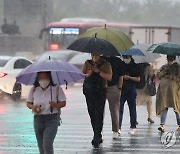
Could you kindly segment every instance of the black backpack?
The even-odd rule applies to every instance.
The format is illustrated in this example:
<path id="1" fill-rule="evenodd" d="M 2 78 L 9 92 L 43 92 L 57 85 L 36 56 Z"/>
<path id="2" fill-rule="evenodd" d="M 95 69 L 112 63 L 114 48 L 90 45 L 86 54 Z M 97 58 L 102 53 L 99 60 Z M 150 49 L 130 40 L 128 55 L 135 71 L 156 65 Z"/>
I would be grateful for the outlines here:
<path id="1" fill-rule="evenodd" d="M 146 86 L 147 80 L 147 78 L 145 72 L 146 67 L 150 65 L 148 64 L 138 64 L 138 68 L 140 71 L 140 82 L 137 82 L 136 85 L 137 90 L 138 89 L 142 89 Z"/>

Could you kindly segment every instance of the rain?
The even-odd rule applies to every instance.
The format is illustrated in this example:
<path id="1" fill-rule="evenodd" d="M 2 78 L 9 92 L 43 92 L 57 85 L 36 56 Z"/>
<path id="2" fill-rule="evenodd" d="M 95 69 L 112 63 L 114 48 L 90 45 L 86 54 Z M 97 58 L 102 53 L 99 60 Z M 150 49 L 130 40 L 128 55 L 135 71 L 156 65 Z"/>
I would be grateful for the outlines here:
<path id="1" fill-rule="evenodd" d="M 34 102 L 28 106 L 30 98 L 30 94 L 35 95 L 32 91 L 35 81 L 43 89 L 39 81 L 38 72 L 46 73 L 50 71 L 50 79 L 53 83 L 47 83 L 50 88 L 51 93 L 50 108 L 56 94 L 52 94 L 52 87 L 59 86 L 63 89 L 59 97 L 63 97 L 60 102 L 65 104 L 54 110 L 55 114 L 61 112 L 59 124 L 53 146 L 55 154 L 100 154 L 133 153 L 172 153 L 176 154 L 180 152 L 180 119 L 178 122 L 178 117 L 180 105 L 180 69 L 180 0 L 0 0 L 0 154 L 38 154 L 40 149 L 38 146 L 38 140 L 35 135 L 35 131 L 33 123 L 36 114 L 33 108 Z M 127 101 L 123 107 L 124 112 L 122 123 L 122 129 L 119 121 L 120 111 L 118 106 L 118 122 L 119 126 L 118 131 L 113 131 L 113 118 L 109 99 L 105 98 L 105 106 L 103 115 L 101 135 L 100 143 L 95 147 L 96 132 L 88 108 L 87 96 L 84 93 L 85 81 L 91 75 L 91 71 L 105 80 L 105 89 L 107 90 L 111 81 L 108 79 L 107 74 L 111 72 L 111 80 L 113 80 L 113 73 L 122 69 L 124 74 L 120 75 L 124 83 L 115 88 L 119 88 L 119 103 L 122 105 L 120 98 L 122 98 L 125 81 L 133 78 L 133 82 L 143 82 L 141 78 L 145 77 L 144 87 L 151 86 L 148 92 L 152 101 L 152 109 L 149 116 L 148 103 L 136 103 L 136 132 L 131 133 L 132 125 L 132 121 Z M 135 73 L 139 72 L 139 75 L 131 76 L 125 67 L 128 62 L 128 56 L 133 59 L 134 64 L 148 63 L 152 68 L 152 81 L 147 77 L 140 75 L 141 71 L 137 70 Z M 93 57 L 99 56 L 112 67 L 108 68 L 103 71 L 100 64 L 93 60 Z M 122 63 L 122 68 L 118 68 L 118 63 L 114 70 L 112 64 L 106 60 L 110 57 L 117 57 Z M 170 108 L 166 103 L 165 107 L 158 103 L 162 101 L 166 102 L 169 95 Z M 166 68 L 168 58 L 168 54 L 173 62 L 172 66 Z M 167 118 L 163 121 L 161 113 L 167 114 Z M 170 86 L 174 91 L 168 90 L 167 85 L 172 82 Z M 163 68 L 166 73 L 164 76 L 160 74 Z M 92 65 L 89 69 L 88 61 L 93 61 Z M 44 114 L 43 108 L 40 104 L 39 110 Z M 163 86 L 163 81 L 165 82 L 162 78 L 169 80 Z M 138 89 L 136 84 L 135 91 L 141 91 L 143 88 Z M 42 100 L 49 96 L 49 94 L 42 96 Z M 175 72 L 179 69 L 179 74 Z M 172 96 L 175 101 L 171 101 Z M 163 110 L 160 114 L 158 110 Z M 115 133 L 119 134 L 115 138 Z M 172 80 L 177 81 L 174 84 Z M 46 81 L 42 84 L 46 85 Z M 40 154 L 45 154 L 45 151 Z M 46 115 L 52 115 L 52 113 Z"/>

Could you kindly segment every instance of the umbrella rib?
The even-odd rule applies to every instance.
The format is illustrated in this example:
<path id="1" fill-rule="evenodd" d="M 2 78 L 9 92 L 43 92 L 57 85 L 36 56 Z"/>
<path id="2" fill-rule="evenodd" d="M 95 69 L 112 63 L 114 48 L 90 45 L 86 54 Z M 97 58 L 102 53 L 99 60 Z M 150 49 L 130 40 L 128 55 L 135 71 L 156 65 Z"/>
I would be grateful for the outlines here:
<path id="1" fill-rule="evenodd" d="M 30 76 L 28 79 L 27 84 L 28 84 L 33 74 L 32 72 Z"/>
<path id="2" fill-rule="evenodd" d="M 71 77 L 75 83 L 76 83 L 76 82 L 70 73 L 69 71 L 68 73 Z"/>
<path id="3" fill-rule="evenodd" d="M 112 33 L 115 33 L 113 34 L 117 35 L 123 40 L 122 38 L 121 35 L 116 34 L 113 30 Z M 125 41 L 122 41 L 123 44 L 125 48 L 127 48 L 124 42 Z"/>
<path id="4" fill-rule="evenodd" d="M 56 75 L 60 86 L 60 80 L 59 80 L 57 72 L 56 71 Z"/>

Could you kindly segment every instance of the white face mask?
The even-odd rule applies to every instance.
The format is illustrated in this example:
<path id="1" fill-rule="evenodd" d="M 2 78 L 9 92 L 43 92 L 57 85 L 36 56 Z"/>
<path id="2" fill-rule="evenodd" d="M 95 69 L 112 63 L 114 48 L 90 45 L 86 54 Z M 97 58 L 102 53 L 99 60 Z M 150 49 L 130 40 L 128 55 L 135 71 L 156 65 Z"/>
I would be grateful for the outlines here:
<path id="1" fill-rule="evenodd" d="M 48 87 L 48 86 L 50 83 L 50 81 L 48 80 L 40 80 L 39 83 L 42 88 L 44 88 Z"/>
<path id="2" fill-rule="evenodd" d="M 131 59 L 123 59 L 123 61 L 127 64 L 129 64 L 131 61 Z"/>
<path id="3" fill-rule="evenodd" d="M 175 61 L 168 61 L 168 65 L 172 65 L 174 62 Z"/>

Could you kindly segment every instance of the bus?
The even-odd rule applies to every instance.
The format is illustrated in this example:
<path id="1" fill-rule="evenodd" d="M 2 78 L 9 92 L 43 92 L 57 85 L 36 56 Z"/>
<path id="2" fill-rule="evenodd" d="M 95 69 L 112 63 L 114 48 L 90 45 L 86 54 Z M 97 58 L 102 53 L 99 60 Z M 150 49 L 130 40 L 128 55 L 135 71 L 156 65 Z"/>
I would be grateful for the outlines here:
<path id="1" fill-rule="evenodd" d="M 108 22 L 105 20 L 101 19 L 77 18 L 78 19 L 72 18 L 65 18 L 58 22 L 53 22 L 49 24 L 48 25 L 46 28 L 42 29 L 40 33 L 39 38 L 42 39 L 44 47 L 44 50 L 56 50 L 65 49 L 78 38 L 78 36 L 87 30 L 87 29 L 95 27 L 103 27 L 106 25 L 107 27 L 116 28 L 117 28 L 129 35 L 129 32 L 130 26 L 135 26 L 135 24 L 131 24 L 115 23 Z"/>

